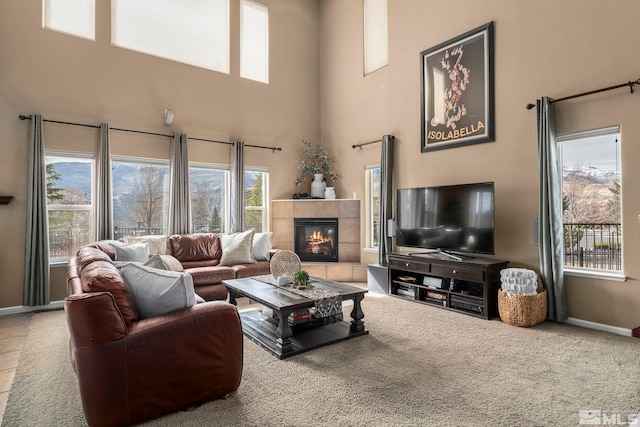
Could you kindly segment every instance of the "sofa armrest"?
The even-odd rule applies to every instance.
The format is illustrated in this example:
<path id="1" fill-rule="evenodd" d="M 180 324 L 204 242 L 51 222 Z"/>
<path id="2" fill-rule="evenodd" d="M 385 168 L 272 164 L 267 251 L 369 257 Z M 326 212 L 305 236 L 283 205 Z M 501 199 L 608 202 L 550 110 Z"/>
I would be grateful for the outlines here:
<path id="1" fill-rule="evenodd" d="M 236 307 L 223 301 L 212 301 L 133 323 L 125 339 L 76 352 L 76 363 L 85 414 L 89 425 L 129 425 L 225 396 L 238 389 L 241 379 L 243 363 L 243 341 L 241 323 Z"/>

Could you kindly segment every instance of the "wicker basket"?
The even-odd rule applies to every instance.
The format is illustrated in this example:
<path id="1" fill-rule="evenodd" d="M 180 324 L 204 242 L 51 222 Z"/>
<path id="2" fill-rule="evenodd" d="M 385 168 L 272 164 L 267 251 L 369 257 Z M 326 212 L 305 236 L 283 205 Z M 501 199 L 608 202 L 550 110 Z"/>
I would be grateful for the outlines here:
<path id="1" fill-rule="evenodd" d="M 500 318 L 504 322 L 514 326 L 529 327 L 539 324 L 545 320 L 547 312 L 547 293 L 544 288 L 535 295 L 514 295 L 510 298 L 500 289 L 498 292 L 498 307 Z"/>

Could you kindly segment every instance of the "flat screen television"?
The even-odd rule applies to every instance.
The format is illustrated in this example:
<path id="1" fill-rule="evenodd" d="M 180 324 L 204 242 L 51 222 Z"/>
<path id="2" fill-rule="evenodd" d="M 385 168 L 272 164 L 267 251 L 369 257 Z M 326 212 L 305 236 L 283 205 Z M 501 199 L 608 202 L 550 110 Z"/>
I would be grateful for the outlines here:
<path id="1" fill-rule="evenodd" d="M 395 243 L 399 246 L 432 249 L 445 253 L 456 252 L 486 254 L 494 254 L 494 187 L 493 182 L 414 188 L 402 188 L 396 190 L 396 212 Z"/>

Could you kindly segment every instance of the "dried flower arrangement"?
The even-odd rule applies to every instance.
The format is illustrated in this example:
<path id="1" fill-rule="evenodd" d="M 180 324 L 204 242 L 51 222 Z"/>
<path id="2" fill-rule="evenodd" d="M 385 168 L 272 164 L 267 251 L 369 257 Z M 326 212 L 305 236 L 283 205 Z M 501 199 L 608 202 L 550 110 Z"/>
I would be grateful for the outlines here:
<path id="1" fill-rule="evenodd" d="M 296 181 L 296 185 L 300 185 L 308 178 L 312 178 L 312 175 L 317 174 L 323 174 L 326 178 L 330 178 L 333 183 L 337 182 L 339 178 L 339 174 L 334 171 L 332 161 L 322 146 L 318 142 L 313 148 L 311 142 L 302 139 L 303 146 L 302 153 L 302 158 L 298 166 L 300 174 Z"/>

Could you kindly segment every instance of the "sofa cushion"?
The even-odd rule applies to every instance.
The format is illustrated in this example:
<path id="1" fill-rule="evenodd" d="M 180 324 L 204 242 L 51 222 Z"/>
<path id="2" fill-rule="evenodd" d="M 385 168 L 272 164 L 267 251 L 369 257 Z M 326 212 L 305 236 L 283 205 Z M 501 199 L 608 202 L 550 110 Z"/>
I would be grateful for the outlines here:
<path id="1" fill-rule="evenodd" d="M 125 236 L 123 240 L 125 244 L 144 243 L 146 244 L 150 255 L 163 255 L 167 253 L 167 237 L 163 235 L 146 235 L 144 236 Z"/>
<path id="2" fill-rule="evenodd" d="M 270 243 L 273 232 L 265 232 L 263 233 L 255 233 L 253 238 L 252 249 L 252 257 L 257 261 L 270 261 Z"/>
<path id="3" fill-rule="evenodd" d="M 129 293 L 127 289 L 123 278 L 118 269 L 109 261 L 101 260 L 97 260 L 85 266 L 81 273 L 81 284 L 84 292 L 110 292 L 113 296 L 126 324 L 129 325 L 138 320 L 138 316 L 133 298 Z"/>
<path id="4" fill-rule="evenodd" d="M 222 254 L 222 252 L 219 235 L 212 233 L 196 233 L 192 234 L 185 234 L 173 235 L 169 237 L 169 245 L 171 249 L 171 255 L 180 261 L 181 263 L 195 261 L 213 260 L 217 264 Z"/>
<path id="5" fill-rule="evenodd" d="M 137 264 L 128 264 L 122 268 L 121 272 L 131 293 L 135 300 L 140 319 L 150 318 L 195 305 L 195 293 L 192 278 L 188 273 L 163 270 Z"/>
<path id="6" fill-rule="evenodd" d="M 245 264 L 235 265 L 231 267 L 234 271 L 236 275 L 236 278 L 242 278 L 255 276 L 262 275 L 266 275 L 270 274 L 270 261 L 259 261 L 252 264 Z"/>
<path id="7" fill-rule="evenodd" d="M 101 261 L 112 262 L 112 258 L 108 254 L 97 248 L 93 246 L 83 246 L 78 250 L 77 254 L 76 263 L 80 272 L 88 265 L 96 261 Z"/>
<path id="8" fill-rule="evenodd" d="M 115 260 L 119 262 L 125 261 L 128 262 L 146 262 L 149 257 L 149 249 L 145 243 L 136 243 L 128 245 L 116 246 L 114 247 L 116 254 Z"/>
<path id="9" fill-rule="evenodd" d="M 120 246 L 124 244 L 117 240 L 102 240 L 100 241 L 94 242 L 84 246 L 87 247 L 92 247 L 98 249 L 103 252 L 107 254 L 113 260 L 115 260 L 116 253 L 115 252 L 115 246 Z"/>
<path id="10" fill-rule="evenodd" d="M 231 267 L 223 266 L 216 266 L 212 267 L 204 267 L 186 268 L 184 271 L 192 275 L 194 286 L 220 284 L 222 280 L 233 279 L 236 277 L 235 272 Z"/>
<path id="11" fill-rule="evenodd" d="M 177 259 L 170 255 L 152 255 L 143 265 L 153 268 L 180 272 L 184 270 L 183 266 Z"/>
<path id="12" fill-rule="evenodd" d="M 220 261 L 220 265 L 227 266 L 232 266 L 238 264 L 242 264 L 255 263 L 251 253 L 253 237 L 255 232 L 254 228 L 246 231 L 232 234 L 221 235 L 222 249 L 222 255 Z"/>

